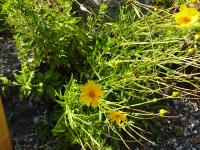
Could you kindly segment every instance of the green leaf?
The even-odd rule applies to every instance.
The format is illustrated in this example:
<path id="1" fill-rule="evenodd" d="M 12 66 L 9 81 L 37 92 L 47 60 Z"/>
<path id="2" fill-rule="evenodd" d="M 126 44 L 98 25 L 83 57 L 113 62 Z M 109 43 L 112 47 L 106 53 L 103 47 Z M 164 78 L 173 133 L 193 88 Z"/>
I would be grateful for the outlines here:
<path id="1" fill-rule="evenodd" d="M 53 134 L 56 135 L 59 133 L 62 133 L 66 131 L 66 125 L 64 119 L 64 113 L 59 119 L 56 125 L 52 130 Z"/>
<path id="2" fill-rule="evenodd" d="M 52 98 L 56 97 L 55 96 L 55 90 L 53 86 L 47 86 L 46 91 L 46 95 L 47 95 Z"/>
<path id="3" fill-rule="evenodd" d="M 12 82 L 6 78 L 8 77 L 0 77 L 1 82 L 2 80 L 3 85 L 7 86 Z"/>
<path id="4" fill-rule="evenodd" d="M 20 93 L 22 96 L 22 98 L 25 98 L 29 96 L 31 92 L 31 88 L 29 86 L 25 85 L 25 86 L 20 87 Z"/>

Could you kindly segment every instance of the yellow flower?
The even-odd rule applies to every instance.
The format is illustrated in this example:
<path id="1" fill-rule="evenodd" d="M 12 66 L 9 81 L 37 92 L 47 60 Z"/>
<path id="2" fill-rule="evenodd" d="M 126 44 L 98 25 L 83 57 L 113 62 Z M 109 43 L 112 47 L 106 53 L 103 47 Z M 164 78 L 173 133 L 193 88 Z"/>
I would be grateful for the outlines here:
<path id="1" fill-rule="evenodd" d="M 197 21 L 199 18 L 199 12 L 194 8 L 189 8 L 185 5 L 181 5 L 180 8 L 180 12 L 176 13 L 173 15 L 175 18 L 176 23 L 183 27 L 186 27 L 196 22 L 197 22 Z"/>
<path id="2" fill-rule="evenodd" d="M 110 121 L 113 122 L 120 123 L 122 121 L 126 120 L 126 118 L 127 114 L 123 114 L 125 113 L 118 111 L 114 111 L 110 113 L 109 116 Z"/>
<path id="3" fill-rule="evenodd" d="M 101 85 L 97 84 L 93 81 L 89 81 L 87 84 L 80 86 L 80 91 L 82 92 L 80 98 L 81 101 L 88 106 L 90 106 L 90 105 L 94 108 L 96 108 L 98 106 L 99 102 L 99 97 L 102 96 L 103 96 L 104 92 L 103 93 Z"/>
<path id="4" fill-rule="evenodd" d="M 197 3 L 199 1 L 197 0 L 190 0 L 192 4 L 193 3 Z"/>
<path id="5" fill-rule="evenodd" d="M 162 108 L 159 112 L 160 116 L 163 116 L 168 113 L 168 111 L 163 109 Z"/>
<path id="6" fill-rule="evenodd" d="M 195 40 L 198 40 L 196 41 L 200 40 L 200 32 L 199 32 L 195 34 Z"/>

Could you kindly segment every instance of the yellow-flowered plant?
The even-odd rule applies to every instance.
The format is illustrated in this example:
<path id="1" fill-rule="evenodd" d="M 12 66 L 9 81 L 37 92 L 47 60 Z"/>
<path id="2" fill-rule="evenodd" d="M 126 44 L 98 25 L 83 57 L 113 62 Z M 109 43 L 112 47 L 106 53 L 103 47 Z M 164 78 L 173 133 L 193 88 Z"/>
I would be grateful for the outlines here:
<path id="1" fill-rule="evenodd" d="M 126 116 L 128 115 L 120 111 L 114 111 L 109 114 L 109 118 L 111 122 L 115 122 L 119 124 L 121 122 L 125 120 L 126 120 Z"/>
<path id="2" fill-rule="evenodd" d="M 99 102 L 99 98 L 101 95 L 102 97 L 104 93 L 102 89 L 101 85 L 97 84 L 93 81 L 90 81 L 84 85 L 80 86 L 80 91 L 82 92 L 80 98 L 81 102 L 82 102 L 88 106 L 90 106 L 90 105 L 94 108 L 96 108 L 98 106 Z"/>
<path id="3" fill-rule="evenodd" d="M 176 23 L 183 27 L 187 27 L 193 24 L 198 21 L 199 17 L 199 13 L 197 9 L 193 8 L 189 8 L 185 5 L 181 5 L 180 8 L 180 12 L 176 13 L 173 15 L 175 19 Z"/>
<path id="4" fill-rule="evenodd" d="M 43 95 L 51 98 L 57 102 L 59 106 L 55 107 L 55 115 L 52 115 L 53 125 L 57 119 L 57 123 L 52 131 L 58 137 L 54 145 L 60 144 L 67 149 L 71 149 L 64 144 L 74 145 L 79 144 L 82 149 L 107 150 L 114 149 L 131 149 L 135 141 L 142 145 L 143 140 L 155 144 L 146 138 L 147 133 L 145 129 L 156 134 L 162 125 L 158 116 L 163 117 L 170 117 L 167 110 L 166 101 L 173 99 L 191 99 L 198 100 L 200 87 L 199 82 L 200 55 L 198 51 L 198 38 L 192 39 L 191 35 L 198 32 L 200 23 L 195 26 L 197 28 L 177 28 L 172 21 L 171 11 L 174 7 L 167 9 L 161 6 L 159 1 L 159 8 L 155 7 L 153 12 L 153 7 L 145 5 L 133 0 L 127 6 L 124 2 L 119 14 L 113 21 L 107 14 L 108 5 L 104 3 L 100 7 L 99 12 L 88 16 L 86 20 L 81 20 L 82 17 L 75 17 L 73 8 L 75 1 L 65 0 L 57 0 L 55 5 L 50 6 L 43 1 L 37 1 L 23 0 L 23 2 L 9 0 L 4 7 L 7 11 L 8 22 L 13 28 L 15 36 L 15 42 L 17 46 L 19 59 L 27 69 L 22 68 L 20 72 L 15 74 L 16 80 L 13 85 L 21 86 L 20 92 L 26 95 L 30 93 Z M 179 13 L 174 14 L 174 18 L 178 24 L 184 27 L 189 26 L 198 21 L 199 14 L 197 9 L 182 5 Z M 80 86 L 84 81 L 89 81 L 85 84 Z M 52 147 L 52 149 L 60 149 L 57 147 Z M 142 12 L 147 12 L 146 16 Z M 34 54 L 29 56 L 29 53 Z M 30 64 L 30 59 L 33 59 Z"/>

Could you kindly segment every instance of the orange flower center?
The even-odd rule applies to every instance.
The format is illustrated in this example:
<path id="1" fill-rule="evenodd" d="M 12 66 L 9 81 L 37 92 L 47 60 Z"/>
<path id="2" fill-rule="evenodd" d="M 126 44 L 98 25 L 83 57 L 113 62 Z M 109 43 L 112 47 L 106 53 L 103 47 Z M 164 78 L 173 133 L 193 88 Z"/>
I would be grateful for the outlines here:
<path id="1" fill-rule="evenodd" d="M 189 23 L 191 20 L 192 19 L 188 17 L 184 17 L 181 19 L 183 23 Z"/>
<path id="2" fill-rule="evenodd" d="M 89 93 L 89 97 L 93 99 L 95 98 L 95 92 L 94 91 L 90 91 Z"/>
<path id="3" fill-rule="evenodd" d="M 120 119 L 121 118 L 121 114 L 117 114 L 115 115 L 116 119 Z"/>

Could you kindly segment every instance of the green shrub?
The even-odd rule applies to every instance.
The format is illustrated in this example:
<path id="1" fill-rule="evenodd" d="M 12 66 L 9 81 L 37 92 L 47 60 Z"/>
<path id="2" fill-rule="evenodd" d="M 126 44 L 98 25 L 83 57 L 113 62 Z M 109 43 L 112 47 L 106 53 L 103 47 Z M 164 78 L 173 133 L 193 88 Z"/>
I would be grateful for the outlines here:
<path id="1" fill-rule="evenodd" d="M 176 25 L 172 18 L 171 9 L 160 9 L 154 13 L 149 8 L 149 15 L 144 15 L 140 12 L 143 6 L 136 2 L 122 5 L 120 14 L 117 20 L 108 19 L 106 15 L 108 6 L 102 3 L 98 14 L 93 14 L 87 18 L 87 22 L 83 22 L 81 18 L 75 17 L 72 8 L 72 1 L 68 0 L 58 0 L 55 4 L 50 7 L 45 1 L 38 1 L 20 0 L 14 1 L 8 0 L 4 5 L 6 12 L 8 16 L 7 21 L 13 28 L 15 35 L 15 39 L 18 49 L 18 55 L 22 64 L 22 70 L 16 76 L 16 84 L 20 85 L 22 95 L 26 96 L 33 92 L 37 96 L 47 95 L 61 105 L 58 111 L 62 114 L 57 118 L 58 122 L 52 131 L 57 136 L 64 137 L 70 144 L 75 143 L 79 143 L 83 149 L 119 149 L 123 147 L 121 143 L 129 150 L 132 143 L 136 142 L 142 144 L 144 140 L 154 143 L 145 138 L 146 131 L 156 132 L 160 125 L 159 117 L 164 117 L 168 112 L 161 108 L 165 108 L 165 102 L 162 105 L 157 102 L 174 99 L 199 99 L 198 93 L 199 87 L 198 83 L 199 55 L 198 48 L 199 42 L 193 39 L 195 33 L 199 31 L 199 24 L 186 29 Z M 197 49 L 191 53 L 191 48 Z M 115 118 L 112 117 L 115 112 Z"/>
<path id="2" fill-rule="evenodd" d="M 4 2 L 5 4 L 5 0 L 0 0 L 0 28 L 6 27 L 5 26 L 5 15 L 1 13 L 2 11 L 2 6 Z"/>
<path id="3" fill-rule="evenodd" d="M 76 67 L 83 63 L 86 54 L 86 50 L 89 49 L 87 42 L 91 42 L 84 28 L 79 28 L 80 18 L 71 16 L 71 9 L 72 1 L 57 1 L 56 6 L 52 7 L 48 6 L 47 1 L 35 1 L 25 0 L 13 1 L 8 0 L 4 5 L 4 8 L 8 16 L 7 21 L 13 29 L 15 41 L 18 48 L 18 56 L 21 61 L 23 67 L 27 67 L 28 70 L 34 74 L 35 74 L 33 78 L 29 78 L 28 80 L 21 81 L 19 76 L 24 76 L 22 72 L 19 74 L 15 75 L 19 83 L 23 85 L 27 82 L 30 82 L 33 86 L 30 88 L 34 88 L 36 93 L 39 95 L 43 92 L 47 95 L 53 96 L 54 88 L 58 87 L 67 80 L 67 75 L 65 78 L 61 78 L 61 74 L 71 74 L 71 71 L 74 70 L 80 72 L 81 68 Z M 25 97 L 30 92 L 23 92 L 24 90 L 28 90 L 27 86 L 22 86 L 21 90 Z"/>

